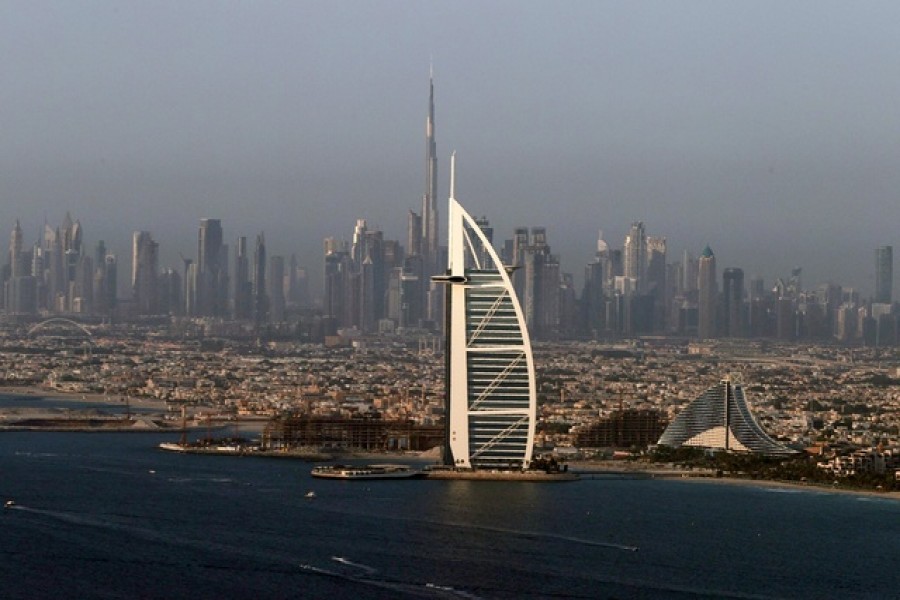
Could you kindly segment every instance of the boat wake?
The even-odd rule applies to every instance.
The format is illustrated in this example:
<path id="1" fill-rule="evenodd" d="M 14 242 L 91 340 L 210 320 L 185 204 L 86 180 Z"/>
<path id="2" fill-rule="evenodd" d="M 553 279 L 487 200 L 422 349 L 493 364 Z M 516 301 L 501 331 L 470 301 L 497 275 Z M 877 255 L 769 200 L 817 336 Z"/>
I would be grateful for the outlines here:
<path id="1" fill-rule="evenodd" d="M 605 548 L 631 552 L 637 552 L 640 548 L 637 546 L 593 540 L 576 537 L 536 531 L 511 529 L 476 525 L 461 523 L 449 523 L 437 522 L 437 524 L 444 525 L 450 525 L 455 528 L 489 532 L 500 533 L 532 540 L 548 540 L 559 541 L 592 547 Z"/>
<path id="2" fill-rule="evenodd" d="M 444 586 L 435 584 L 430 582 L 425 584 L 425 588 L 438 590 L 442 592 L 445 592 L 455 597 L 467 598 L 471 600 L 480 600 L 480 597 L 461 590 L 457 590 L 451 586 Z"/>
<path id="3" fill-rule="evenodd" d="M 76 526 L 117 532 L 129 537 L 151 543 L 189 549 L 202 552 L 206 556 L 219 556 L 221 560 L 214 560 L 206 565 L 210 568 L 215 568 L 254 571 L 273 571 L 289 572 L 296 559 L 292 556 L 246 546 L 238 546 L 215 542 L 208 539 L 183 536 L 134 524 L 131 515 L 117 515 L 68 512 L 35 508 L 17 504 L 6 507 L 9 511 L 13 509 L 50 520 Z M 251 561 L 241 561 L 241 568 L 232 567 L 235 563 L 227 557 L 240 557 Z"/>
<path id="4" fill-rule="evenodd" d="M 551 539 L 589 546 L 614 549 L 631 552 L 637 552 L 640 547 L 630 545 L 620 544 L 609 542 L 603 542 L 568 536 L 553 534 L 525 532 L 519 532 L 511 531 L 508 533 L 523 535 L 527 537 L 537 537 L 545 539 Z"/>
<path id="5" fill-rule="evenodd" d="M 558 541 L 590 547 L 603 548 L 628 552 L 639 552 L 639 547 L 634 545 L 615 543 L 537 531 L 502 528 L 458 522 L 428 519 L 412 519 L 404 517 L 385 515 L 380 515 L 379 518 L 387 520 L 388 519 L 406 522 L 414 522 L 443 527 L 451 527 L 456 530 L 464 529 L 466 530 L 505 534 L 531 540 L 547 540 Z M 329 512 L 329 508 L 321 508 L 324 512 Z M 363 517 L 365 513 L 355 513 Z"/>
<path id="6" fill-rule="evenodd" d="M 60 455 L 56 453 L 41 452 L 21 451 L 15 451 L 14 454 L 16 456 L 21 456 L 33 458 L 48 458 L 57 457 Z"/>
<path id="7" fill-rule="evenodd" d="M 332 556 L 331 560 L 340 564 L 362 570 L 365 574 L 346 572 L 322 568 L 306 563 L 298 564 L 299 568 L 306 572 L 319 576 L 337 579 L 387 590 L 396 593 L 414 597 L 433 598 L 464 598 L 468 600 L 482 600 L 479 596 L 448 586 L 439 585 L 431 582 L 420 583 L 414 582 L 406 582 L 370 577 L 378 571 L 371 567 L 350 561 L 343 557 Z"/>
<path id="8" fill-rule="evenodd" d="M 343 557 L 333 556 L 332 555 L 331 560 L 341 564 L 345 565 L 359 569 L 368 574 L 373 574 L 377 572 L 377 569 L 363 564 L 353 562 Z"/>
<path id="9" fill-rule="evenodd" d="M 296 557 L 269 551 L 218 543 L 205 539 L 189 538 L 134 525 L 127 521 L 89 513 L 81 513 L 35 508 L 13 502 L 5 507 L 9 512 L 13 510 L 76 526 L 116 531 L 146 542 L 189 548 L 202 551 L 207 556 L 219 555 L 219 559 L 209 561 L 203 566 L 210 568 L 249 571 L 289 572 L 297 566 Z M 378 577 L 376 568 L 341 556 L 330 556 L 332 562 L 337 564 L 334 569 L 320 567 L 304 563 L 298 565 L 305 573 L 342 580 L 389 591 L 392 596 L 401 597 L 445 598 L 465 598 L 469 600 L 480 600 L 477 596 L 450 587 L 424 582 L 409 582 Z M 252 560 L 240 561 L 239 567 L 229 557 L 238 556 Z"/>

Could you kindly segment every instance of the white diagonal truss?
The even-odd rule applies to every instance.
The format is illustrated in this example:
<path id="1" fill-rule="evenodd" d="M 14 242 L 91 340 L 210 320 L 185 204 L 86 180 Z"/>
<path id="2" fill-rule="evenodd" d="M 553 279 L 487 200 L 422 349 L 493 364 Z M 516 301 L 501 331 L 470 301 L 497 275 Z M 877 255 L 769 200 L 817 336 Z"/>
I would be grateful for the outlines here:
<path id="1" fill-rule="evenodd" d="M 485 329 L 490 322 L 491 318 L 500 306 L 504 299 L 505 295 L 505 289 L 503 294 L 498 295 L 496 299 L 487 312 L 479 321 L 478 325 L 469 338 L 469 344 L 471 345 Z"/>

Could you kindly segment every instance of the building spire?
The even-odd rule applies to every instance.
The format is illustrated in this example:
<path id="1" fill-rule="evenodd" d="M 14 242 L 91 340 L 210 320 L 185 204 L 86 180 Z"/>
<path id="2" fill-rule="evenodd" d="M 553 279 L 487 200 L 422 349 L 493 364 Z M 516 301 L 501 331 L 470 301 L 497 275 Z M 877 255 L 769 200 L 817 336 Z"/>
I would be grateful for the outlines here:
<path id="1" fill-rule="evenodd" d="M 451 153 L 450 176 L 450 193 L 449 197 L 455 201 L 455 188 L 456 180 L 455 176 L 456 166 L 456 152 L 455 150 Z"/>
<path id="2" fill-rule="evenodd" d="M 437 159 L 435 135 L 435 112 L 433 74 L 433 67 L 430 67 L 428 115 L 426 121 L 425 188 L 423 196 L 422 221 L 422 250 L 425 259 L 426 269 L 433 275 L 437 268 L 438 250 L 437 180 Z"/>

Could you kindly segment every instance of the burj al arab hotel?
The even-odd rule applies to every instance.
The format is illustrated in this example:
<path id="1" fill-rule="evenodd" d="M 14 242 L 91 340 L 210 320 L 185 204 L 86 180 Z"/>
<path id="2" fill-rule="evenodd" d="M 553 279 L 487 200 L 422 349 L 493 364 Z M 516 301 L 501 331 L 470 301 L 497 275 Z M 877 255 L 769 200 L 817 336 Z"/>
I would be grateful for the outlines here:
<path id="1" fill-rule="evenodd" d="M 446 285 L 447 387 L 445 464 L 459 469 L 496 469 L 511 470 L 528 469 L 532 459 L 536 411 L 536 387 L 532 351 L 523 313 L 509 276 L 510 268 L 502 264 L 492 245 L 476 222 L 456 199 L 455 152 L 451 159 L 451 175 L 448 228 L 449 232 L 447 273 L 433 278 Z"/>

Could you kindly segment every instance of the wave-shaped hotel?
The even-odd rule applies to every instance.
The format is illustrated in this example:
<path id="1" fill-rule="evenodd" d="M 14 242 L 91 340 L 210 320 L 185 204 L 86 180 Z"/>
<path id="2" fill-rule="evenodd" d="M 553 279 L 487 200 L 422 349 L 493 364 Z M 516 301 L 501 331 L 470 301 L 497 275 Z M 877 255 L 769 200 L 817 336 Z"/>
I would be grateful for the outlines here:
<path id="1" fill-rule="evenodd" d="M 726 451 L 754 453 L 770 456 L 786 456 L 798 453 L 769 436 L 754 418 L 747 404 L 742 385 L 724 380 L 707 390 L 698 398 L 691 402 L 673 421 L 663 433 L 658 442 L 659 445 L 671 447 L 692 446 Z"/>

